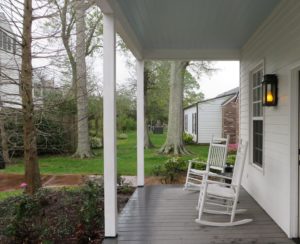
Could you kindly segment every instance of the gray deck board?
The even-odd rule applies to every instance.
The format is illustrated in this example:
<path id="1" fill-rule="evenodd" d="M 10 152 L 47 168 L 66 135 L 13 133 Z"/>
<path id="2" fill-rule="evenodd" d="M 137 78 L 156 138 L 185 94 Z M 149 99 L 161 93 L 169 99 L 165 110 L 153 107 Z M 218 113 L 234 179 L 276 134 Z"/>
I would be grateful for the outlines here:
<path id="1" fill-rule="evenodd" d="M 232 227 L 212 227 L 197 225 L 194 220 L 197 218 L 197 212 L 195 208 L 197 201 L 198 193 L 189 191 L 184 191 L 182 186 L 176 185 L 162 185 L 158 186 L 147 186 L 137 189 L 121 213 L 118 220 L 118 238 L 112 239 L 105 239 L 103 244 L 114 244 L 118 243 L 123 244 L 224 244 L 238 243 L 243 244 L 249 243 L 258 244 L 285 244 L 294 243 L 292 240 L 288 239 L 286 235 L 274 222 L 267 214 L 250 196 L 246 191 L 242 190 L 240 195 L 239 208 L 245 208 L 249 210 L 246 213 L 237 215 L 237 218 L 251 218 L 255 220 L 249 224 Z M 212 215 L 206 214 L 205 218 L 209 220 L 222 221 L 226 221 L 229 216 Z"/>

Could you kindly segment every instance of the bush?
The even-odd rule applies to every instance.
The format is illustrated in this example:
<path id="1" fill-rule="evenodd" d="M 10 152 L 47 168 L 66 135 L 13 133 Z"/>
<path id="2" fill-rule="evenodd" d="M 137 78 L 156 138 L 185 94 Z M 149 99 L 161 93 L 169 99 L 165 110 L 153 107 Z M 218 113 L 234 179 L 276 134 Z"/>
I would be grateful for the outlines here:
<path id="1" fill-rule="evenodd" d="M 195 142 L 193 140 L 193 135 L 186 133 L 184 133 L 183 136 L 183 140 L 185 144 L 194 144 Z"/>
<path id="2" fill-rule="evenodd" d="M 80 210 L 80 223 L 77 228 L 77 236 L 80 243 L 88 243 L 90 239 L 95 239 L 96 235 L 94 232 L 95 229 L 103 228 L 104 222 L 104 215 L 103 208 L 104 210 L 103 200 L 99 197 L 104 195 L 104 189 L 90 180 L 82 189 L 83 198 L 84 200 L 82 206 Z"/>
<path id="3" fill-rule="evenodd" d="M 136 128 L 136 123 L 135 119 L 131 117 L 128 114 L 124 115 L 118 116 L 117 121 L 117 125 L 118 131 L 126 132 L 128 131 L 135 130 Z"/>
<path id="4" fill-rule="evenodd" d="M 102 139 L 97 137 L 91 137 L 90 140 L 90 144 L 92 149 L 99 149 L 103 147 Z"/>
<path id="5" fill-rule="evenodd" d="M 234 154 L 230 154 L 229 156 L 228 154 L 227 160 L 228 161 L 226 161 L 228 165 L 234 165 L 235 163 L 236 155 Z"/>
<path id="6" fill-rule="evenodd" d="M 61 240 L 77 237 L 77 243 L 90 243 L 87 241 L 99 238 L 100 232 L 104 225 L 103 200 L 103 187 L 90 182 L 80 188 L 70 190 L 66 189 L 60 190 L 41 190 L 36 194 L 32 196 L 23 195 L 6 199 L 0 203 L 0 243 L 1 241 L 1 236 L 5 235 L 13 243 L 43 243 L 50 240 L 54 243 L 69 243 Z"/>
<path id="7" fill-rule="evenodd" d="M 14 206 L 12 212 L 13 218 L 12 216 L 10 223 L 5 227 L 4 234 L 11 237 L 18 243 L 26 242 L 26 243 L 39 238 L 42 231 L 40 224 L 32 222 L 32 219 L 41 215 L 41 207 L 40 202 L 38 198 L 33 196 L 22 195 L 18 197 L 18 202 Z"/>
<path id="8" fill-rule="evenodd" d="M 70 139 L 70 136 L 72 132 L 72 126 L 69 125 L 69 129 L 67 130 L 64 125 L 61 118 L 53 116 L 47 116 L 41 113 L 35 116 L 35 120 L 37 136 L 37 149 L 39 155 L 44 154 L 54 154 L 70 152 L 72 149 L 72 143 Z M 19 115 L 15 115 L 15 117 L 5 119 L 5 126 L 8 137 L 8 145 L 10 153 L 14 156 L 22 156 L 24 148 L 23 147 L 23 126 L 22 117 Z"/>
<path id="9" fill-rule="evenodd" d="M 156 165 L 153 169 L 152 171 L 154 175 L 159 176 L 161 176 L 164 183 L 173 183 L 177 181 L 178 181 L 179 176 L 186 172 L 187 166 L 187 162 L 181 158 L 175 157 L 173 158 L 171 158 L 166 161 L 161 165 Z"/>
<path id="10" fill-rule="evenodd" d="M 124 140 L 128 139 L 128 135 L 124 133 L 122 133 L 118 135 L 118 139 L 123 140 Z"/>

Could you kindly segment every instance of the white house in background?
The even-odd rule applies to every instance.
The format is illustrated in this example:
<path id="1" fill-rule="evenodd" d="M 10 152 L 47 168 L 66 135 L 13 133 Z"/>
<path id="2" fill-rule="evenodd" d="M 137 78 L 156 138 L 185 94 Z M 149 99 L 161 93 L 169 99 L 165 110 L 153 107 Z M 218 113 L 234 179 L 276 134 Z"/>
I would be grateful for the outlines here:
<path id="1" fill-rule="evenodd" d="M 214 98 L 201 101 L 184 108 L 184 132 L 193 136 L 193 138 L 196 143 L 205 144 L 209 143 L 213 135 L 218 137 L 227 136 L 223 129 L 223 122 L 225 119 L 223 113 L 223 106 L 226 106 L 229 102 L 238 97 L 239 92 L 239 88 L 236 88 L 219 95 Z M 231 126 L 235 129 L 236 121 L 235 121 L 239 116 L 235 116 Z M 235 144 L 235 140 L 230 142 Z"/>
<path id="2" fill-rule="evenodd" d="M 21 101 L 19 85 L 19 73 L 21 62 L 20 54 L 19 45 L 17 45 L 16 38 L 10 25 L 4 13 L 0 12 L 0 99 L 3 107 L 20 108 Z"/>
<path id="3" fill-rule="evenodd" d="M 290 238 L 300 237 L 299 138 L 299 110 L 300 34 L 300 0 L 223 0 L 162 0 L 158 1 L 144 0 L 101 0 L 99 4 L 104 16 L 104 115 L 104 163 L 105 209 L 105 237 L 113 237 L 117 235 L 116 166 L 116 135 L 115 84 L 116 80 L 115 37 L 118 32 L 137 59 L 137 169 L 138 186 L 144 186 L 144 99 L 143 78 L 144 60 L 240 60 L 240 138 L 250 142 L 242 185 Z M 263 74 L 276 74 L 278 78 L 278 105 L 274 107 L 262 107 L 261 81 Z"/>

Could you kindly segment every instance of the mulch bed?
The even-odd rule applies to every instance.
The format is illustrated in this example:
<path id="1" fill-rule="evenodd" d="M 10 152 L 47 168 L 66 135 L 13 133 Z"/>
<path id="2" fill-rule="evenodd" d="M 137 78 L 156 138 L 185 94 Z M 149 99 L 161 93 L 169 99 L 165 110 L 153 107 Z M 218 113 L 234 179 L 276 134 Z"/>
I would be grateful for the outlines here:
<path id="1" fill-rule="evenodd" d="M 85 180 L 85 176 L 83 175 L 77 175 L 69 174 L 71 175 L 66 174 L 68 175 L 42 175 L 41 177 L 42 183 L 44 187 L 51 186 L 76 186 L 81 185 L 83 184 Z M 24 175 L 16 174 L 0 174 L 0 191 L 9 191 L 19 189 L 22 182 L 24 182 Z"/>

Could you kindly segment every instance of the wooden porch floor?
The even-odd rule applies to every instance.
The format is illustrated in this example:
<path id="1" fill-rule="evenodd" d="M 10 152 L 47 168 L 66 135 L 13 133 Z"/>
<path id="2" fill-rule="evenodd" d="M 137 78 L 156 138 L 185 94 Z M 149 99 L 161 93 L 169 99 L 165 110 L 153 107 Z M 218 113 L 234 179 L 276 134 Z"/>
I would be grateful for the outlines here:
<path id="1" fill-rule="evenodd" d="M 266 213 L 251 197 L 246 191 L 242 190 L 240 197 L 239 207 L 248 209 L 247 213 L 242 214 L 237 217 L 254 219 L 253 223 L 234 227 L 210 227 L 197 225 L 194 221 L 197 216 L 197 212 L 195 208 L 197 201 L 198 193 L 189 191 L 184 191 L 181 185 L 161 185 L 157 186 L 147 186 L 137 189 L 118 218 L 118 238 L 114 239 L 105 239 L 103 243 L 108 244 L 122 243 L 143 244 L 201 244 L 212 243 L 216 244 L 245 243 L 259 244 L 263 243 L 276 244 L 294 243 L 292 240 L 288 239 L 283 232 Z M 222 220 L 223 216 L 206 214 L 206 218 Z"/>

